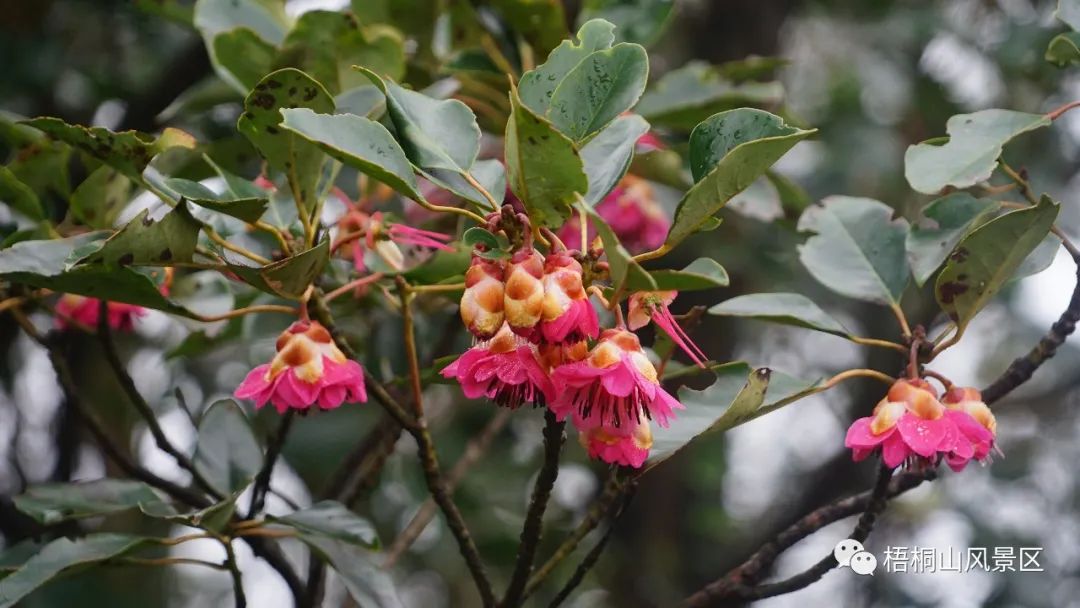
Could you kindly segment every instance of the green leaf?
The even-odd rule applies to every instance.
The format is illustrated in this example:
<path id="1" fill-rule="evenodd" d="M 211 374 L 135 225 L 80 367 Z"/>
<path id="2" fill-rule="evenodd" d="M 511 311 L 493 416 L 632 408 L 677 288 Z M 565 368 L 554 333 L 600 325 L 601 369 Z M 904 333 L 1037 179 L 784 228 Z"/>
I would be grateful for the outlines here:
<path id="1" fill-rule="evenodd" d="M 462 244 L 468 248 L 474 248 L 478 245 L 484 245 L 488 250 L 497 249 L 501 247 L 500 241 L 496 235 L 485 229 L 480 227 L 472 227 L 464 232 L 462 236 Z"/>
<path id="2" fill-rule="evenodd" d="M 321 501 L 309 507 L 284 516 L 271 517 L 272 521 L 289 526 L 307 534 L 321 536 L 372 549 L 379 549 L 379 539 L 371 522 L 359 516 L 337 501 Z"/>
<path id="3" fill-rule="evenodd" d="M 127 224 L 106 240 L 98 250 L 78 260 L 77 264 L 101 264 L 108 267 L 151 264 L 156 265 L 174 262 L 189 262 L 194 254 L 201 225 L 190 213 L 185 204 L 180 203 L 158 221 L 149 219 L 149 210 L 145 209 Z"/>
<path id="4" fill-rule="evenodd" d="M 617 26 L 621 38 L 625 41 L 647 45 L 655 43 L 670 23 L 674 12 L 675 0 L 585 0 L 579 21 L 595 18 L 602 18 L 612 22 Z"/>
<path id="5" fill-rule="evenodd" d="M 216 67 L 225 81 L 242 94 L 246 94 L 265 76 L 271 72 L 278 52 L 277 48 L 262 38 L 254 31 L 245 26 L 216 34 L 209 42 Z"/>
<path id="6" fill-rule="evenodd" d="M 1056 9 L 1054 13 L 1054 17 L 1061 21 L 1074 30 L 1080 31 L 1080 4 L 1074 0 L 1059 0 Z"/>
<path id="7" fill-rule="evenodd" d="M 501 204 L 504 200 L 506 189 L 506 170 L 502 162 L 497 159 L 477 160 L 470 169 L 469 173 L 494 200 L 497 204 Z M 491 206 L 485 195 L 467 182 L 461 173 L 436 169 L 429 171 L 422 171 L 424 176 L 438 186 L 447 190 L 487 210 L 491 211 Z"/>
<path id="8" fill-rule="evenodd" d="M 519 83 L 520 101 L 535 113 L 542 116 L 547 114 L 554 91 L 570 71 L 595 51 L 609 49 L 614 41 L 614 25 L 601 19 L 593 19 L 583 24 L 577 34 L 578 43 L 573 40 L 564 40 L 551 52 L 545 63 L 522 75 Z"/>
<path id="9" fill-rule="evenodd" d="M 411 283 L 421 285 L 429 285 L 441 283 L 457 277 L 462 277 L 467 270 L 471 259 L 471 249 L 464 247 L 459 247 L 452 252 L 439 250 L 428 260 L 400 274 Z"/>
<path id="10" fill-rule="evenodd" d="M 729 278 L 725 269 L 713 259 L 704 257 L 697 259 L 681 270 L 666 269 L 656 270 L 649 273 L 656 285 L 652 289 L 664 291 L 670 290 L 683 291 L 690 291 L 710 289 L 729 285 Z M 650 286 L 639 286 L 632 281 L 627 283 L 627 289 L 631 291 L 649 289 Z"/>
<path id="11" fill-rule="evenodd" d="M 627 171 L 633 156 L 637 140 L 649 130 L 649 124 L 638 115 L 626 115 L 618 118 L 594 137 L 581 149 L 580 153 L 588 183 L 588 191 L 584 197 L 589 206 L 595 206 L 614 188 Z"/>
<path id="12" fill-rule="evenodd" d="M 252 197 L 239 197 L 235 194 L 230 192 L 216 193 L 200 183 L 180 178 L 167 178 L 164 185 L 179 196 L 196 205 L 234 217 L 249 223 L 253 223 L 259 220 L 265 212 L 269 203 L 268 195 L 263 191 L 260 196 Z"/>
<path id="13" fill-rule="evenodd" d="M 696 182 L 679 203 L 666 243 L 671 248 L 696 231 L 734 196 L 747 187 L 798 142 L 813 134 L 817 130 L 803 130 L 786 125 L 781 118 L 760 110 L 738 109 L 714 115 L 693 130 L 690 141 L 690 165 Z"/>
<path id="14" fill-rule="evenodd" d="M 656 280 L 638 264 L 620 242 L 612 229 L 594 209 L 580 200 L 578 204 L 579 209 L 584 209 L 588 215 L 589 223 L 596 228 L 598 235 L 601 239 L 610 268 L 611 288 L 615 294 L 620 294 L 625 286 L 634 291 L 657 291 Z"/>
<path id="15" fill-rule="evenodd" d="M 193 461 L 195 467 L 214 489 L 225 495 L 230 495 L 244 489 L 254 478 L 263 465 L 263 452 L 242 409 L 234 400 L 220 400 L 211 405 L 202 416 L 199 425 L 198 440 Z"/>
<path id="16" fill-rule="evenodd" d="M 193 148 L 196 144 L 191 136 L 177 129 L 168 128 L 156 139 L 150 135 L 134 131 L 114 132 L 101 127 L 86 127 L 69 124 L 57 118 L 43 117 L 29 120 L 23 122 L 67 144 L 79 149 L 113 167 L 131 179 L 139 181 L 143 171 L 155 155 L 171 147 Z"/>
<path id="17" fill-rule="evenodd" d="M 16 177 L 8 167 L 0 165 L 0 202 L 6 205 L 30 219 L 39 221 L 45 219 L 45 212 L 37 196 L 33 190 Z"/>
<path id="18" fill-rule="evenodd" d="M 909 146 L 905 154 L 905 175 L 912 188 L 925 194 L 934 194 L 948 186 L 962 189 L 973 186 L 990 178 L 1004 145 L 1017 136 L 1051 124 L 1050 119 L 1041 114 L 1033 114 L 997 109 L 990 109 L 968 114 L 955 115 L 946 122 L 946 130 L 950 138 L 942 146 L 923 143 Z"/>
<path id="19" fill-rule="evenodd" d="M 757 319 L 815 330 L 843 337 L 850 337 L 851 333 L 838 321 L 823 310 L 814 302 L 801 294 L 791 293 L 762 293 L 739 296 L 720 303 L 709 309 L 710 314 L 722 316 L 731 316 Z"/>
<path id="20" fill-rule="evenodd" d="M 702 62 L 691 62 L 683 67 L 670 71 L 657 81 L 642 97 L 634 110 L 654 124 L 681 130 L 689 130 L 715 113 L 750 106 L 773 106 L 783 98 L 783 86 L 777 82 L 751 82 L 735 84 L 722 77 L 715 67 Z"/>
<path id="21" fill-rule="evenodd" d="M 606 126 L 621 114 L 632 108 L 644 92 L 649 70 L 647 52 L 638 44 L 620 43 L 611 48 L 594 52 L 583 59 L 559 84 L 552 95 L 547 115 L 557 129 L 577 142 L 581 142 Z"/>
<path id="22" fill-rule="evenodd" d="M 934 274 L 964 236 L 974 227 L 988 220 L 1001 206 L 998 202 L 985 199 L 978 199 L 965 192 L 956 192 L 930 202 L 923 210 L 923 215 L 932 222 L 932 226 L 914 225 L 906 238 L 906 249 L 916 283 L 921 287 Z"/>
<path id="23" fill-rule="evenodd" d="M 242 56 L 236 52 L 247 50 L 257 55 L 264 55 L 267 47 L 274 48 L 282 43 L 289 28 L 289 21 L 284 12 L 284 3 L 277 0 L 197 0 L 194 7 L 193 24 L 202 36 L 212 63 L 218 75 L 241 93 L 245 93 L 250 87 L 245 86 L 239 75 L 249 75 L 251 62 L 259 60 Z M 250 31 L 259 41 L 254 41 L 249 34 L 240 34 L 246 39 L 244 45 L 238 45 L 239 40 L 232 40 L 224 46 L 229 51 L 235 53 L 225 57 L 219 56 L 216 40 L 219 35 L 234 32 L 240 28 Z M 232 70 L 243 65 L 238 74 Z"/>
<path id="24" fill-rule="evenodd" d="M 329 260 L 329 240 L 325 239 L 314 247 L 292 256 L 261 267 L 254 267 L 231 262 L 227 262 L 228 267 L 244 281 L 262 291 L 285 298 L 299 300 L 307 289 L 319 275 Z"/>
<path id="25" fill-rule="evenodd" d="M 23 494 L 14 498 L 15 507 L 44 525 L 49 525 L 68 520 L 106 515 L 136 508 L 143 504 L 161 504 L 163 499 L 151 487 L 139 481 L 116 479 L 101 479 L 87 482 L 47 484 L 31 487 Z"/>
<path id="26" fill-rule="evenodd" d="M 282 121 L 285 108 L 305 108 L 310 111 L 326 114 L 334 111 L 334 100 L 322 85 L 303 72 L 292 68 L 286 68 L 271 73 L 256 85 L 244 102 L 245 110 L 238 122 L 238 130 L 245 135 L 274 169 L 285 173 L 307 210 L 313 209 L 319 194 L 317 188 L 325 158 L 323 151 L 313 143 L 287 129 Z"/>
<path id="27" fill-rule="evenodd" d="M 129 178 L 112 167 L 106 165 L 98 168 L 85 179 L 73 192 L 70 202 L 70 211 L 78 220 L 93 228 L 112 228 L 123 209 L 130 201 L 132 184 Z"/>
<path id="28" fill-rule="evenodd" d="M 894 209 L 874 199 L 842 196 L 833 196 L 823 199 L 822 204 L 808 208 L 799 219 L 798 231 L 816 233 L 799 247 L 800 260 L 814 278 L 834 292 L 853 298 L 886 305 L 897 305 L 907 284 L 909 269 L 905 251 L 908 223 L 902 218 L 893 219 Z"/>
<path id="29" fill-rule="evenodd" d="M 398 78 L 403 77 L 405 66 L 404 39 L 391 27 L 363 25 L 353 14 L 335 11 L 313 10 L 302 14 L 294 27 L 286 37 L 282 54 L 284 63 L 303 70 L 335 93 L 366 83 L 364 78 L 351 70 L 353 65 L 360 65 L 379 73 Z"/>
<path id="30" fill-rule="evenodd" d="M 957 330 L 962 333 L 967 325 L 1013 275 L 1023 262 L 1047 236 L 1061 207 L 1045 196 L 1037 206 L 1010 212 L 982 225 L 965 236 L 950 255 L 935 284 L 935 294 L 940 307 L 957 325 Z"/>
<path id="31" fill-rule="evenodd" d="M 60 538 L 51 542 L 13 573 L 0 581 L 0 608 L 11 608 L 32 592 L 70 568 L 103 561 L 133 550 L 148 540 L 142 537 L 124 534 L 104 533 L 88 535 L 77 540 Z"/>
<path id="32" fill-rule="evenodd" d="M 221 533 L 226 528 L 236 511 L 236 501 L 241 493 L 237 492 L 220 502 L 205 508 L 189 512 L 179 512 L 169 504 L 165 502 L 142 504 L 138 507 L 148 517 L 165 520 L 172 523 Z"/>
<path id="33" fill-rule="evenodd" d="M 387 185 L 409 198 L 423 200 L 409 161 L 402 149 L 387 130 L 381 124 L 360 116 L 319 114 L 307 109 L 290 109 L 283 112 L 285 119 L 281 126 L 284 130 L 318 146 L 329 155 Z"/>
<path id="34" fill-rule="evenodd" d="M 338 113 L 346 113 L 373 119 L 377 119 L 385 110 L 385 97 L 377 87 L 369 84 L 365 84 L 344 91 L 334 98 Z"/>
<path id="35" fill-rule="evenodd" d="M 1055 36 L 1050 42 L 1044 56 L 1045 60 L 1059 67 L 1063 67 L 1073 64 L 1080 63 L 1080 33 L 1076 32 L 1067 32 Z"/>
<path id="36" fill-rule="evenodd" d="M 299 538 L 326 560 L 339 575 L 349 594 L 359 606 L 378 608 L 404 608 L 398 596 L 390 573 L 379 567 L 376 558 L 377 554 L 360 546 L 320 535 L 302 533 Z"/>
<path id="37" fill-rule="evenodd" d="M 555 48 L 568 34 L 563 6 L 561 0 L 492 0 L 492 4 L 499 11 L 514 30 L 525 38 L 538 54 L 546 53 Z"/>
<path id="38" fill-rule="evenodd" d="M 516 90 L 511 90 L 511 116 L 505 132 L 505 160 L 507 164 L 507 176 L 511 189 L 524 205 L 534 225 L 558 229 L 571 213 L 571 205 L 577 195 L 588 191 L 588 183 L 579 153 L 572 141 L 560 133 L 545 119 L 523 106 Z"/>
<path id="39" fill-rule="evenodd" d="M 1009 281 L 1016 281 L 1042 272 L 1049 268 L 1055 259 L 1062 244 L 1061 240 L 1054 234 L 1048 234 L 1024 260 Z"/>

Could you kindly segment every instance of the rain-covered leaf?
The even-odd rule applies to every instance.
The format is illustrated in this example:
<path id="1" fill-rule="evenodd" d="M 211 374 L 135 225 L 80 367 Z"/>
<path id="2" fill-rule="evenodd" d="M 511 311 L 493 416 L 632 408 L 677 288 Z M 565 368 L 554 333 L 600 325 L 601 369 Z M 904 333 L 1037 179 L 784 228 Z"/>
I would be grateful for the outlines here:
<path id="1" fill-rule="evenodd" d="M 502 15 L 513 29 L 519 34 L 541 55 L 555 48 L 568 34 L 562 0 L 492 0 L 492 4 Z"/>
<path id="2" fill-rule="evenodd" d="M 198 439 L 193 462 L 196 468 L 213 488 L 224 495 L 230 495 L 243 489 L 253 480 L 263 464 L 263 452 L 242 409 L 232 400 L 221 400 L 211 405 L 202 416 L 199 425 Z"/>
<path id="3" fill-rule="evenodd" d="M 579 21 L 583 22 L 593 18 L 603 18 L 617 25 L 620 39 L 624 41 L 638 43 L 646 46 L 655 42 L 662 34 L 671 21 L 675 7 L 675 0 L 585 0 Z"/>
<path id="4" fill-rule="evenodd" d="M 578 208 L 587 211 L 589 224 L 595 227 L 603 245 L 610 268 L 611 286 L 614 293 L 621 293 L 625 286 L 631 286 L 632 291 L 657 291 L 656 280 L 636 262 L 631 255 L 619 241 L 613 230 L 594 209 L 579 201 Z"/>
<path id="5" fill-rule="evenodd" d="M 101 264 L 106 266 L 157 265 L 173 262 L 189 262 L 194 254 L 201 225 L 190 213 L 185 204 L 180 203 L 159 220 L 149 219 L 149 210 L 144 210 L 104 242 L 100 248 L 78 260 L 77 264 Z"/>
<path id="6" fill-rule="evenodd" d="M 329 260 L 329 240 L 325 239 L 314 247 L 292 256 L 261 267 L 255 267 L 231 262 L 226 265 L 244 281 L 262 291 L 285 298 L 300 299 L 309 286 L 319 275 Z"/>
<path id="7" fill-rule="evenodd" d="M 942 309 L 956 323 L 959 332 L 963 332 L 967 325 L 1013 275 L 1023 262 L 1039 245 L 1049 233 L 1060 207 L 1045 196 L 1037 206 L 1009 212 L 980 226 L 964 237 L 950 255 L 935 284 L 935 294 Z"/>
<path id="8" fill-rule="evenodd" d="M 262 78 L 271 72 L 278 49 L 246 26 L 219 33 L 209 43 L 213 50 L 211 54 L 220 73 L 230 75 L 223 80 L 244 95 L 258 84 Z"/>
<path id="9" fill-rule="evenodd" d="M 271 517 L 272 521 L 292 527 L 309 535 L 323 536 L 372 549 L 379 549 L 379 539 L 371 522 L 355 513 L 339 502 L 331 501 L 321 501 L 307 508 L 282 516 Z"/>
<path id="10" fill-rule="evenodd" d="M 569 215 L 575 197 L 588 191 L 588 184 L 580 154 L 571 140 L 556 130 L 548 121 L 521 104 L 517 91 L 513 90 L 511 94 L 512 113 L 505 132 L 505 160 L 507 164 L 507 177 L 512 191 L 521 200 L 534 224 L 551 228 L 559 228 Z"/>
<path id="11" fill-rule="evenodd" d="M 308 534 L 302 533 L 299 538 L 325 559 L 338 574 L 348 593 L 360 606 L 376 608 L 403 608 L 390 573 L 378 566 L 378 558 L 379 554 L 360 546 L 318 534 Z"/>
<path id="12" fill-rule="evenodd" d="M 0 608 L 13 608 L 21 599 L 70 568 L 91 564 L 119 556 L 138 547 L 148 540 L 143 537 L 124 534 L 104 533 L 96 533 L 74 540 L 59 538 L 49 543 L 17 570 L 0 581 Z"/>
<path id="13" fill-rule="evenodd" d="M 850 333 L 842 324 L 827 313 L 811 300 L 803 295 L 794 293 L 760 293 L 740 296 L 725 301 L 715 305 L 709 309 L 709 313 L 715 315 L 740 317 L 757 319 L 820 331 L 843 337 L 850 337 Z"/>
<path id="14" fill-rule="evenodd" d="M 169 178 L 164 181 L 166 187 L 181 197 L 196 205 L 231 216 L 250 223 L 258 221 L 265 212 L 269 202 L 268 194 L 263 192 L 258 196 L 253 197 L 239 196 L 229 191 L 218 193 L 198 182 L 180 178 Z"/>
<path id="15" fill-rule="evenodd" d="M 611 48 L 593 52 L 587 56 L 563 78 L 552 94 L 547 116 L 556 128 L 576 142 L 581 142 L 603 128 L 620 115 L 633 107 L 644 91 L 648 76 L 648 58 L 645 49 L 638 44 L 620 43 Z"/>
<path id="16" fill-rule="evenodd" d="M 580 153 L 588 183 L 588 192 L 583 196 L 590 206 L 595 206 L 614 188 L 625 174 L 633 157 L 637 140 L 649 130 L 649 124 L 639 116 L 630 114 L 618 118 L 583 146 Z"/>
<path id="17" fill-rule="evenodd" d="M 45 212 L 38 197 L 31 188 L 18 179 L 12 171 L 5 166 L 0 165 L 0 204 L 4 204 L 32 220 L 41 220 L 45 218 Z"/>
<path id="18" fill-rule="evenodd" d="M 162 503 L 162 498 L 151 487 L 140 481 L 118 479 L 101 479 L 84 482 L 46 484 L 31 487 L 24 494 L 14 497 L 14 503 L 19 510 L 43 524 L 48 525 L 67 520 L 105 515 L 136 508 L 143 504 Z"/>
<path id="19" fill-rule="evenodd" d="M 123 209 L 130 201 L 132 183 L 129 178 L 112 167 L 106 165 L 100 167 L 90 174 L 73 192 L 70 201 L 70 211 L 78 220 L 93 228 L 112 228 Z"/>
<path id="20" fill-rule="evenodd" d="M 318 197 L 317 187 L 321 176 L 325 155 L 319 147 L 286 128 L 282 121 L 285 108 L 302 108 L 318 113 L 327 114 L 335 110 L 333 99 L 322 85 L 300 70 L 285 68 L 269 74 L 258 83 L 245 100 L 243 113 L 236 126 L 259 151 L 272 168 L 285 174 L 307 210 L 313 209 Z M 304 110 L 285 110 L 295 112 Z"/>
<path id="21" fill-rule="evenodd" d="M 635 110 L 654 124 L 682 130 L 692 130 L 697 124 L 718 112 L 751 106 L 773 106 L 783 98 L 783 86 L 777 82 L 749 82 L 734 84 L 720 75 L 715 67 L 701 62 L 691 62 L 667 73 L 645 92 Z"/>
<path id="22" fill-rule="evenodd" d="M 655 283 L 655 290 L 693 291 L 728 286 L 729 278 L 725 269 L 713 259 L 703 257 L 695 260 L 681 270 L 667 269 L 656 270 L 649 273 Z M 633 280 L 627 283 L 627 289 L 632 291 L 650 288 L 650 286 L 639 286 Z"/>
<path id="23" fill-rule="evenodd" d="M 842 196 L 832 196 L 823 200 L 821 204 L 808 208 L 799 219 L 798 231 L 815 233 L 799 248 L 800 260 L 814 278 L 834 292 L 853 298 L 886 305 L 897 305 L 907 284 L 909 269 L 905 249 L 905 243 L 909 226 L 903 218 L 893 219 L 894 209 L 874 199 Z"/>
<path id="24" fill-rule="evenodd" d="M 676 245 L 703 225 L 734 196 L 747 187 L 798 142 L 813 134 L 816 130 L 803 130 L 785 124 L 781 118 L 763 111 L 751 109 L 738 109 L 714 115 L 693 130 L 690 142 L 690 161 L 692 173 L 696 182 L 679 203 L 666 243 L 670 246 Z"/>
<path id="25" fill-rule="evenodd" d="M 923 215 L 931 222 L 915 224 L 907 236 L 906 245 L 907 254 L 916 283 L 921 286 L 933 275 L 964 236 L 973 228 L 990 218 L 1001 206 L 998 202 L 986 199 L 978 199 L 965 192 L 956 192 L 930 202 L 923 210 Z"/>
<path id="26" fill-rule="evenodd" d="M 536 68 L 523 74 L 518 85 L 521 102 L 535 113 L 542 116 L 547 114 L 554 91 L 570 71 L 593 52 L 610 48 L 614 41 L 614 25 L 601 19 L 594 19 L 583 24 L 576 35 L 577 41 L 568 39 L 561 42 L 551 53 L 545 62 Z"/>
<path id="27" fill-rule="evenodd" d="M 1051 124 L 1050 119 L 1044 115 L 996 109 L 988 109 L 969 114 L 954 115 L 945 123 L 949 139 L 941 145 L 922 143 L 910 146 L 905 153 L 905 175 L 912 188 L 925 194 L 934 194 L 949 186 L 962 189 L 973 186 L 990 178 L 1004 145 L 1019 135 Z"/>
<path id="28" fill-rule="evenodd" d="M 409 198 L 423 200 L 410 164 L 404 152 L 384 126 L 361 116 L 320 114 L 307 109 L 290 109 L 283 112 L 285 119 L 281 126 L 284 130 L 317 146 L 334 158 L 389 186 Z"/>

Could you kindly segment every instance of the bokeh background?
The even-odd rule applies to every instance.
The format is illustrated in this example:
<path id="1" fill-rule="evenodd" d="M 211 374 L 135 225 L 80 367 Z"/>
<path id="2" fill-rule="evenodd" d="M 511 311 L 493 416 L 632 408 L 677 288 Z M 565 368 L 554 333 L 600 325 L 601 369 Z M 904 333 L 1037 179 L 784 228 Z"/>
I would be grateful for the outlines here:
<path id="1" fill-rule="evenodd" d="M 820 136 L 798 145 L 777 167 L 817 200 L 832 193 L 881 199 L 910 219 L 929 198 L 911 192 L 903 177 L 903 152 L 908 145 L 942 133 L 949 115 L 994 107 L 1040 113 L 1080 97 L 1078 72 L 1054 68 L 1042 59 L 1048 40 L 1061 29 L 1049 0 L 831 1 L 763 0 L 678 0 L 675 18 L 650 53 L 655 77 L 694 59 L 717 63 L 753 55 L 782 57 L 783 104 L 770 108 L 820 130 Z M 579 606 L 668 606 L 722 574 L 794 519 L 829 500 L 870 487 L 873 464 L 853 464 L 842 445 L 844 428 L 881 398 L 879 384 L 852 382 L 725 433 L 699 441 L 643 478 L 633 503 L 617 523 L 608 550 L 569 605 Z M 1042 573 L 887 574 L 864 578 L 838 570 L 804 591 L 760 602 L 759 606 L 1080 606 L 1080 522 L 1075 463 L 1080 459 L 1079 350 L 1069 343 L 1030 382 L 996 407 L 1003 459 L 928 483 L 891 504 L 867 545 L 879 558 L 886 547 L 1041 547 Z M 202 101 L 179 96 L 213 75 L 197 33 L 126 0 L 3 0 L 0 14 L 0 110 L 28 116 L 51 115 L 76 123 L 149 130 L 175 124 L 208 140 L 232 135 L 239 98 Z M 886 309 L 843 301 L 817 286 L 797 262 L 796 210 L 783 206 L 774 189 L 754 187 L 723 212 L 723 227 L 690 240 L 664 262 L 678 267 L 702 255 L 716 257 L 732 275 L 731 287 L 681 297 L 675 311 L 759 291 L 796 291 L 810 295 L 859 334 L 887 337 L 897 333 Z M 9 498 L 28 483 L 101 477 L 110 471 L 67 412 L 46 355 L 0 316 L 0 494 Z M 189 357 L 175 352 L 191 328 L 152 312 L 122 344 L 135 380 L 176 442 L 190 446 L 195 436 L 173 393 L 176 386 L 195 408 L 227 395 L 251 366 L 271 352 L 277 319 L 246 320 L 240 339 Z M 515 414 L 455 494 L 497 582 L 507 578 L 540 450 L 541 414 L 524 410 Z M 983 385 L 1034 344 L 1067 303 L 1076 271 L 1063 253 L 1048 270 L 1012 284 L 934 368 L 965 384 Z M 693 335 L 713 360 L 745 360 L 807 378 L 822 377 L 850 367 L 896 368 L 892 355 L 866 351 L 835 337 L 754 322 L 706 317 Z M 54 584 L 26 600 L 25 606 L 217 606 L 232 601 L 227 575 L 179 567 L 161 570 L 104 568 Z M 374 406 L 349 408 L 299 421 L 275 474 L 275 486 L 302 504 L 378 418 Z M 1033 184 L 1064 202 L 1059 225 L 1080 237 L 1080 112 L 1008 146 L 1006 160 L 1029 170 Z M 452 539 L 437 517 L 398 565 L 394 575 L 408 607 L 473 606 L 475 594 Z M 393 538 L 427 496 L 411 439 L 404 437 L 375 487 L 358 494 L 353 507 L 374 520 L 385 542 Z M 68 340 L 79 383 L 119 429 L 131 428 L 131 452 L 161 475 L 182 478 L 135 420 L 91 340 Z M 544 556 L 577 521 L 607 475 L 569 441 L 540 553 Z M 454 387 L 436 387 L 431 394 L 432 422 L 444 464 L 457 460 L 466 441 L 496 413 L 491 405 L 463 402 Z M 399 317 L 374 307 L 346 317 L 368 362 L 384 378 L 400 370 Z M 275 574 L 238 545 L 251 606 L 290 606 L 290 598 Z M 468 345 L 463 332 L 435 340 L 454 319 L 454 306 L 435 299 L 423 320 L 425 359 L 453 354 Z M 778 561 L 777 575 L 793 574 L 823 557 L 854 523 L 844 520 L 796 546 Z M 0 502 L 0 530 L 7 545 L 35 533 L 6 498 Z M 933 294 L 912 292 L 904 303 L 914 321 L 934 324 Z M 99 524 L 169 534 L 133 517 Z M 346 2 L 292 0 L 290 14 Z M 191 544 L 183 554 L 219 558 L 217 546 Z M 340 586 L 331 583 L 326 606 L 349 606 Z M 273 413 L 254 418 L 263 430 L 272 428 Z M 289 509 L 272 495 L 271 513 Z M 547 587 L 534 600 L 537 606 L 555 590 Z"/>

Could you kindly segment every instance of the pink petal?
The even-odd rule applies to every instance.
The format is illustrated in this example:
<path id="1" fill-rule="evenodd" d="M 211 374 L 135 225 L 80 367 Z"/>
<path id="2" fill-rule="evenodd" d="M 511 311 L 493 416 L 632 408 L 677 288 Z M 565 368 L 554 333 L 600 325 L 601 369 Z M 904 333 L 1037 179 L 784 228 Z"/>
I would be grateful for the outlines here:
<path id="1" fill-rule="evenodd" d="M 897 427 L 904 441 L 915 453 L 928 458 L 936 454 L 943 440 L 947 438 L 951 424 L 944 418 L 933 420 L 923 419 L 910 414 L 904 414 L 898 422 Z"/>

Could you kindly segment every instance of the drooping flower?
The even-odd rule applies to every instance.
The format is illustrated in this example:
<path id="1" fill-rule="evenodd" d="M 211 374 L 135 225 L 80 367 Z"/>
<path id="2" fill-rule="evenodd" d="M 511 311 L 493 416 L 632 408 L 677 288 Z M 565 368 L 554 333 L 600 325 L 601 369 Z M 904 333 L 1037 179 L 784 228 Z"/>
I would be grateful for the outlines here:
<path id="1" fill-rule="evenodd" d="M 613 191 L 609 194 L 596 207 L 597 214 L 608 223 L 622 244 L 632 253 L 638 253 L 654 249 L 663 244 L 670 227 L 670 221 L 655 198 L 652 188 L 645 180 L 628 174 Z M 568 219 L 557 233 L 560 239 L 567 243 L 580 243 L 580 218 L 575 214 Z M 587 234 L 587 241 L 591 243 L 596 237 L 595 227 L 589 224 Z"/>
<path id="2" fill-rule="evenodd" d="M 480 339 L 488 339 L 494 336 L 504 324 L 504 270 L 503 263 L 498 260 L 489 260 L 474 254 L 470 267 L 466 273 L 465 288 L 460 304 L 460 314 L 463 322 L 471 333 Z"/>
<path id="3" fill-rule="evenodd" d="M 255 400 L 257 409 L 271 401 L 280 414 L 291 408 L 305 410 L 316 404 L 322 409 L 334 409 L 346 402 L 366 402 L 367 398 L 363 369 L 357 362 L 347 358 L 335 345 L 328 331 L 316 321 L 297 321 L 280 335 L 276 344 L 277 353 L 271 362 L 254 368 L 236 390 L 234 394 L 237 398 Z"/>
<path id="4" fill-rule="evenodd" d="M 565 252 L 552 252 L 547 255 L 544 262 L 544 273 L 542 281 L 544 292 L 541 322 L 541 328 L 544 339 L 549 343 L 578 342 L 587 338 L 596 338 L 599 332 L 599 326 L 597 314 L 591 303 L 582 283 L 582 268 L 579 262 Z"/>
<path id="5" fill-rule="evenodd" d="M 356 272 L 366 272 L 364 256 L 367 251 L 372 251 L 380 257 L 384 263 L 394 270 L 399 271 L 405 269 L 405 255 L 399 246 L 408 246 L 422 250 L 436 250 L 451 251 L 455 250 L 447 243 L 453 238 L 448 235 L 399 223 L 387 223 L 380 211 L 369 215 L 354 206 L 338 220 L 339 238 L 348 238 L 337 247 L 347 256 L 351 256 Z"/>
<path id="6" fill-rule="evenodd" d="M 674 417 L 674 410 L 684 407 L 660 386 L 656 370 L 643 351 L 636 335 L 623 329 L 609 329 L 601 333 L 599 341 L 584 360 L 559 366 L 552 372 L 552 381 L 560 393 L 549 406 L 561 421 L 576 413 L 575 423 L 586 429 L 601 427 L 621 428 L 654 419 L 662 426 L 667 426 L 669 418 Z"/>
<path id="7" fill-rule="evenodd" d="M 578 430 L 579 441 L 586 450 L 590 458 L 598 459 L 608 463 L 640 468 L 647 458 L 653 441 L 649 420 L 643 420 L 617 426 L 601 424 L 599 418 L 581 418 L 575 414 L 574 423 Z"/>
<path id="8" fill-rule="evenodd" d="M 541 318 L 544 304 L 544 287 L 542 279 L 544 272 L 543 256 L 531 248 L 524 248 L 515 252 L 507 266 L 504 294 L 504 312 L 506 321 L 514 332 L 531 340 L 537 336 L 536 327 Z"/>
<path id="9" fill-rule="evenodd" d="M 57 329 L 65 330 L 70 328 L 73 321 L 92 328 L 97 327 L 99 320 L 101 299 L 65 293 L 59 299 L 56 305 L 56 315 L 54 322 Z M 129 332 L 134 331 L 134 320 L 147 314 L 144 308 L 131 304 L 108 301 L 107 306 L 107 321 L 111 329 L 116 331 Z"/>
<path id="10" fill-rule="evenodd" d="M 708 358 L 702 351 L 690 338 L 678 323 L 670 311 L 669 306 L 678 294 L 678 291 L 659 291 L 655 292 L 637 292 L 631 295 L 629 301 L 627 323 L 630 330 L 637 330 L 647 325 L 650 319 L 668 335 L 676 345 L 682 349 L 696 364 L 703 368 Z"/>
<path id="11" fill-rule="evenodd" d="M 970 415 L 959 410 L 953 415 L 937 398 L 936 391 L 924 380 L 898 380 L 890 389 L 886 397 L 874 408 L 873 416 L 857 419 L 848 430 L 844 445 L 853 449 L 853 458 L 857 461 L 863 460 L 880 447 L 885 466 L 896 467 L 912 456 L 930 460 L 939 455 L 951 457 L 950 465 L 961 468 L 974 456 L 974 447 L 965 430 Z"/>
<path id="12" fill-rule="evenodd" d="M 485 396 L 501 406 L 516 409 L 527 402 L 542 406 L 554 396 L 555 390 L 545 369 L 541 364 L 536 346 L 529 341 L 517 335 L 504 323 L 496 335 L 489 341 L 478 343 L 441 371 L 444 377 L 457 379 L 467 397 L 473 399 Z"/>
<path id="13" fill-rule="evenodd" d="M 990 409 L 983 401 L 980 393 L 977 389 L 969 387 L 965 388 L 954 387 L 945 393 L 942 401 L 946 408 L 946 416 L 950 417 L 962 436 L 958 441 L 957 449 L 946 456 L 946 463 L 956 471 L 962 470 L 970 459 L 983 461 L 988 459 L 996 438 L 996 420 Z"/>

